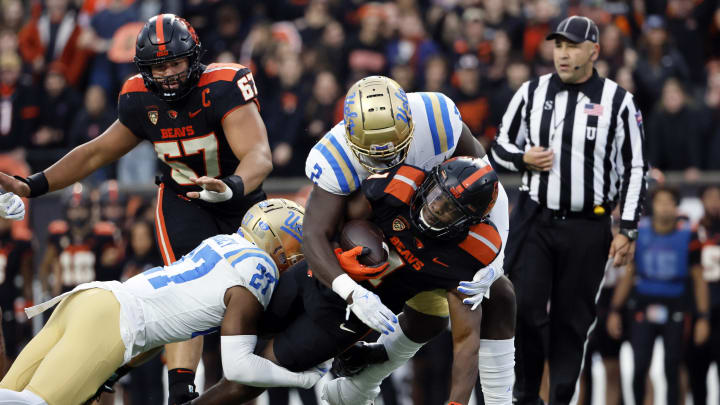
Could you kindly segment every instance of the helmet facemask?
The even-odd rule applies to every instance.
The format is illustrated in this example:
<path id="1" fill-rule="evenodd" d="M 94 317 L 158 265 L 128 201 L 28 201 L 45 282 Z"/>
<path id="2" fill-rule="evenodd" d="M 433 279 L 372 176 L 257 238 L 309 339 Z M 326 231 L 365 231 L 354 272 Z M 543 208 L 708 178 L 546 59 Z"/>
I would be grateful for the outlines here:
<path id="1" fill-rule="evenodd" d="M 464 211 L 466 211 L 457 201 L 447 189 L 446 191 L 439 179 L 435 169 L 425 180 L 414 196 L 411 206 L 411 219 L 413 223 L 424 235 L 434 238 L 453 238 L 467 233 L 469 226 L 480 221 L 480 218 L 475 218 Z"/>

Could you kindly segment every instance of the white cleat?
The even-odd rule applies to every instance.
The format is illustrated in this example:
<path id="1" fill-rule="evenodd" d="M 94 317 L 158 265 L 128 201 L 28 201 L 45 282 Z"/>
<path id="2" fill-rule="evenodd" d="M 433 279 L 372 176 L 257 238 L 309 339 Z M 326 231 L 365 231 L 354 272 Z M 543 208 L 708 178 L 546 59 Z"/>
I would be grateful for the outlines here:
<path id="1" fill-rule="evenodd" d="M 361 392 L 349 378 L 341 377 L 328 381 L 322 388 L 321 399 L 330 405 L 373 405 L 374 399 L 380 392 L 379 386 L 370 393 Z"/>

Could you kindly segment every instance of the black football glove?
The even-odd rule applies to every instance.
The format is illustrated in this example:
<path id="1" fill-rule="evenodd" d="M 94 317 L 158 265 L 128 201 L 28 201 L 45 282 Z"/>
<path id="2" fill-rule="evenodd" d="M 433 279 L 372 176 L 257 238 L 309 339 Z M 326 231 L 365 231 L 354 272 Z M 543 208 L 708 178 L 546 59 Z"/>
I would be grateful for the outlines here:
<path id="1" fill-rule="evenodd" d="M 195 374 L 191 369 L 177 368 L 168 371 L 169 391 L 168 405 L 180 405 L 199 397 L 199 393 L 196 392 L 196 388 L 194 382 Z"/>
<path id="2" fill-rule="evenodd" d="M 389 360 L 385 347 L 380 343 L 368 343 L 360 341 L 356 343 L 342 353 L 335 357 L 332 368 L 333 373 L 341 377 L 351 377 L 359 373 L 370 365 L 384 362 Z"/>
<path id="3" fill-rule="evenodd" d="M 114 388 L 114 384 L 125 375 L 133 368 L 129 366 L 125 365 L 118 369 L 100 386 L 96 392 L 90 399 L 85 402 L 85 404 L 90 404 L 95 401 L 99 399 L 103 393 L 107 393 L 111 394 L 115 392 Z"/>

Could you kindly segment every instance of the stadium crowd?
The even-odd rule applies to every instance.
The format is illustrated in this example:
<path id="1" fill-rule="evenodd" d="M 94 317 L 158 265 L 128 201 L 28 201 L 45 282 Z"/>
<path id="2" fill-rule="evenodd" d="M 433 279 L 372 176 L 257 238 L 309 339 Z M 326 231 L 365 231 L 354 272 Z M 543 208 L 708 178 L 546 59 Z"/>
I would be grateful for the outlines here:
<path id="1" fill-rule="evenodd" d="M 612 79 L 635 95 L 643 116 L 649 160 L 655 172 L 682 171 L 687 182 L 697 181 L 702 172 L 720 169 L 720 0 L 555 1 L 551 0 L 405 0 L 378 2 L 321 0 L 0 0 L 0 170 L 24 176 L 44 169 L 73 148 L 100 135 L 116 118 L 116 99 L 124 80 L 138 72 L 132 62 L 136 35 L 148 17 L 161 13 L 180 14 L 194 26 L 206 51 L 202 62 L 238 62 L 252 69 L 272 151 L 274 177 L 303 177 L 306 157 L 314 144 L 341 119 L 345 90 L 361 77 L 378 74 L 394 78 L 407 91 L 438 91 L 454 100 L 465 122 L 486 148 L 491 145 L 508 102 L 522 83 L 532 77 L 553 72 L 553 42 L 544 38 L 562 18 L 573 14 L 586 15 L 598 23 L 601 32 L 598 74 Z M 125 195 L 121 188 L 153 185 L 156 172 L 155 150 L 145 142 L 119 161 L 93 174 L 84 185 L 77 185 L 63 194 L 61 216 L 40 231 L 30 226 L 28 220 L 11 225 L 0 220 L 1 245 L 14 242 L 12 281 L 0 268 L 4 328 L 11 358 L 31 333 L 21 311 L 33 300 L 27 281 L 37 274 L 45 298 L 92 280 L 124 279 L 160 263 L 153 233 L 154 203 L 145 196 Z M 396 388 L 412 396 L 414 404 L 442 402 L 446 396 L 449 359 L 448 335 L 422 350 L 415 362 L 412 386 Z M 139 393 L 131 403 L 146 403 L 147 396 Z M 32 264 L 32 249 L 43 252 Z M 150 389 L 141 387 L 134 392 L 145 393 Z M 133 384 L 145 383 L 140 377 Z"/>

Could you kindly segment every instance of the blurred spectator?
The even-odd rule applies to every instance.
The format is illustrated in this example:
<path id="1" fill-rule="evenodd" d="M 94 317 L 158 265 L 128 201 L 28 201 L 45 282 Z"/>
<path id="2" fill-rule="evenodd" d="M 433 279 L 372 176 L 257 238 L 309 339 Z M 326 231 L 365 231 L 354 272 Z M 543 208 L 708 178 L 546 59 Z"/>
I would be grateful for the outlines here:
<path id="1" fill-rule="evenodd" d="M 298 153 L 302 160 L 315 143 L 330 130 L 335 123 L 334 114 L 335 103 L 340 99 L 340 87 L 335 76 L 330 71 L 322 71 L 316 75 L 311 95 L 305 105 L 304 122 L 302 127 L 307 129 L 307 136 L 304 142 L 299 145 Z"/>
<path id="2" fill-rule="evenodd" d="M 20 31 L 25 17 L 25 12 L 22 1 L 18 0 L 7 0 L 2 2 L 2 10 L 0 14 L 2 17 L 2 24 L 0 24 L 3 28 L 16 33 Z"/>
<path id="3" fill-rule="evenodd" d="M 85 94 L 84 106 L 77 114 L 70 131 L 69 138 L 69 142 L 70 146 L 74 147 L 94 139 L 107 129 L 113 122 L 116 118 L 114 110 L 107 106 L 105 90 L 101 87 L 96 85 L 88 88 Z M 114 168 L 114 164 L 99 169 L 91 175 L 88 179 L 92 184 L 98 184 L 104 180 L 115 177 Z"/>
<path id="4" fill-rule="evenodd" d="M 214 16 L 215 25 L 213 29 L 208 31 L 203 37 L 203 46 L 207 53 L 204 59 L 215 61 L 219 59 L 219 55 L 226 53 L 230 53 L 233 59 L 237 60 L 241 53 L 242 45 L 249 28 L 245 25 L 237 7 L 232 4 L 225 4 L 218 6 Z"/>
<path id="5" fill-rule="evenodd" d="M 501 122 L 506 107 L 509 103 L 515 93 L 525 81 L 530 80 L 530 70 L 527 64 L 519 60 L 514 60 L 509 63 L 506 69 L 504 80 L 497 86 L 490 95 L 490 112 L 489 127 L 498 128 Z"/>
<path id="6" fill-rule="evenodd" d="M 551 28 L 551 20 L 558 16 L 558 10 L 554 3 L 547 0 L 535 0 L 526 3 L 526 9 L 529 17 L 525 27 L 523 49 L 523 54 L 526 61 L 531 61 L 535 59 L 539 48 L 543 43 L 552 42 L 544 40 Z"/>
<path id="7" fill-rule="evenodd" d="M 603 61 L 608 64 L 609 69 L 607 77 L 615 77 L 618 70 L 625 65 L 625 48 L 623 35 L 621 30 L 616 25 L 607 25 L 601 30 L 600 43 L 600 56 L 598 61 Z"/>
<path id="8" fill-rule="evenodd" d="M 461 56 L 458 60 L 455 68 L 455 72 L 457 83 L 455 91 L 449 96 L 454 100 L 463 120 L 467 125 L 475 137 L 487 148 L 491 140 L 494 139 L 495 133 L 493 129 L 487 128 L 489 115 L 489 109 L 488 98 L 482 88 L 480 74 L 478 69 L 479 65 L 478 59 L 474 54 L 470 53 Z"/>
<path id="9" fill-rule="evenodd" d="M 462 15 L 462 22 L 463 26 L 462 33 L 462 37 L 455 42 L 454 46 L 454 50 L 457 55 L 461 55 L 467 53 L 473 53 L 481 62 L 486 64 L 490 62 L 491 56 L 491 42 L 485 38 L 485 28 L 483 19 L 484 15 L 483 11 L 478 8 L 469 8 L 464 11 Z"/>
<path id="10" fill-rule="evenodd" d="M 696 180 L 698 176 L 697 170 L 702 166 L 702 153 L 703 123 L 699 116 L 699 112 L 689 107 L 687 101 L 687 96 L 679 81 L 675 79 L 669 79 L 662 88 L 662 94 L 661 103 L 658 110 L 652 115 L 648 124 L 647 140 L 650 163 L 656 168 L 663 170 L 685 170 L 687 180 Z"/>
<path id="11" fill-rule="evenodd" d="M 0 29 L 0 53 L 9 52 L 18 52 L 17 35 L 14 31 L 8 29 Z"/>
<path id="12" fill-rule="evenodd" d="M 554 41 L 544 41 L 539 44 L 538 50 L 535 58 L 532 63 L 533 76 L 540 76 L 555 72 L 555 68 L 553 58 Z"/>
<path id="13" fill-rule="evenodd" d="M 378 74 L 385 74 L 387 67 L 387 62 L 384 49 L 384 40 L 381 34 L 381 25 L 383 21 L 382 9 L 378 4 L 370 3 L 363 6 L 358 12 L 360 15 L 360 28 L 358 33 L 354 36 L 350 38 L 348 45 L 348 64 L 351 71 L 348 81 L 353 81 L 367 75 Z"/>
<path id="14" fill-rule="evenodd" d="M 522 49 L 524 22 L 520 17 L 515 16 L 507 12 L 506 0 L 484 0 L 483 3 L 485 14 L 484 18 L 485 24 L 485 33 L 489 40 L 494 40 L 496 31 L 502 31 L 506 33 L 511 43 L 512 48 L 517 49 Z"/>
<path id="15" fill-rule="evenodd" d="M 434 92 L 448 93 L 450 89 L 448 85 L 448 68 L 447 63 L 444 57 L 440 55 L 436 55 L 426 60 L 424 83 L 420 87 L 421 91 Z"/>
<path id="16" fill-rule="evenodd" d="M 54 62 L 58 61 L 66 67 L 66 79 L 71 86 L 79 86 L 83 80 L 83 73 L 92 54 L 91 50 L 82 48 L 79 43 L 82 28 L 76 22 L 76 16 L 74 11 L 68 9 L 69 0 L 46 0 L 44 13 L 37 18 L 31 19 L 22 29 L 19 34 L 19 49 L 24 60 L 31 66 L 34 73 L 39 75 Z"/>
<path id="17" fill-rule="evenodd" d="M 693 243 L 691 247 L 702 268 L 702 274 L 708 285 L 710 297 L 710 324 L 711 328 L 709 340 L 703 345 L 688 345 L 688 359 L 687 364 L 694 405 L 705 405 L 707 401 L 708 387 L 707 388 L 708 370 L 713 361 L 720 367 L 720 186 L 714 185 L 703 189 L 700 194 L 704 213 L 695 230 Z M 695 322 L 703 316 L 695 311 Z M 716 385 L 720 380 L 715 380 Z"/>
<path id="18" fill-rule="evenodd" d="M 420 15 L 414 11 L 407 11 L 400 18 L 398 27 L 399 33 L 399 38 L 387 44 L 386 49 L 386 56 L 392 70 L 396 66 L 409 66 L 412 70 L 408 76 L 417 77 L 422 77 L 424 74 L 423 70 L 426 60 L 439 51 L 437 45 L 427 37 Z M 414 87 L 405 87 L 405 89 L 411 89 Z"/>
<path id="19" fill-rule="evenodd" d="M 320 41 L 327 26 L 332 22 L 332 18 L 329 13 L 328 6 L 328 0 L 310 0 L 308 6 L 305 8 L 303 17 L 295 21 L 298 30 L 302 38 L 303 43 L 308 44 L 313 44 Z"/>
<path id="20" fill-rule="evenodd" d="M 675 77 L 682 81 L 686 81 L 689 77 L 688 67 L 682 56 L 669 42 L 663 17 L 656 15 L 647 16 L 643 29 L 643 35 L 640 41 L 640 55 L 634 72 L 635 80 L 638 88 L 637 101 L 642 111 L 651 111 L 656 100 L 660 99 L 663 83 L 670 77 Z"/>
<path id="21" fill-rule="evenodd" d="M 451 11 L 443 14 L 436 25 L 433 37 L 440 47 L 445 55 L 449 55 L 453 53 L 455 48 L 455 44 L 462 39 L 462 27 L 463 27 L 461 19 L 455 11 Z"/>
<path id="22" fill-rule="evenodd" d="M 707 5 L 703 6 L 692 0 L 669 0 L 667 10 L 668 17 L 667 24 L 668 32 L 674 43 L 678 45 L 678 51 L 683 57 L 689 69 L 689 78 L 696 84 L 702 84 L 704 77 L 705 44 L 702 40 L 705 34 L 708 30 L 711 22 L 709 10 L 706 10 Z"/>
<path id="23" fill-rule="evenodd" d="M 268 133 L 268 139 L 272 149 L 274 170 L 276 175 L 292 176 L 303 172 L 305 154 L 301 155 L 303 159 L 293 159 L 294 148 L 302 137 L 303 107 L 306 95 L 302 79 L 302 65 L 297 54 L 287 51 L 284 55 L 279 55 L 279 65 L 277 91 L 273 93 L 272 99 L 266 101 L 266 105 L 263 109 L 264 119 Z"/>
<path id="24" fill-rule="evenodd" d="M 492 41 L 492 48 L 491 59 L 486 74 L 486 81 L 491 87 L 495 88 L 501 84 L 505 77 L 505 73 L 511 58 L 511 51 L 512 49 L 510 39 L 505 31 L 497 30 Z"/>
<path id="25" fill-rule="evenodd" d="M 411 92 L 416 91 L 415 80 L 415 70 L 411 65 L 407 64 L 399 64 L 393 66 L 390 73 L 390 77 L 400 84 L 403 89 L 408 89 L 405 91 Z"/>
<path id="26" fill-rule="evenodd" d="M 0 152 L 6 152 L 23 146 L 26 142 L 28 136 L 34 131 L 40 111 L 38 103 L 39 99 L 33 86 L 22 82 L 21 77 L 21 59 L 15 51 L 6 51 L 0 54 Z"/>
<path id="27" fill-rule="evenodd" d="M 65 75 L 66 69 L 60 62 L 54 62 L 50 67 L 44 81 L 44 93 L 40 105 L 40 114 L 38 120 L 38 128 L 31 136 L 28 143 L 28 153 L 27 160 L 34 172 L 45 169 L 60 157 L 65 154 L 70 146 L 70 131 L 76 109 L 81 103 L 81 98 L 74 89 L 68 86 Z"/>
<path id="28" fill-rule="evenodd" d="M 110 0 L 104 9 L 92 16 L 89 26 L 84 29 L 80 39 L 81 46 L 87 49 L 91 49 L 95 54 L 92 63 L 89 76 L 89 85 L 98 85 L 105 89 L 106 93 L 115 97 L 125 79 L 135 72 L 135 68 L 132 63 L 113 63 L 108 58 L 108 52 L 112 45 L 113 36 L 117 30 L 126 24 L 138 21 L 137 9 L 129 5 L 127 0 Z"/>
<path id="29" fill-rule="evenodd" d="M 345 41 L 346 35 L 343 27 L 338 21 L 331 21 L 324 29 L 319 45 L 314 49 L 317 53 L 317 63 L 315 67 L 316 70 L 325 69 L 331 70 L 338 77 L 344 77 L 347 73 L 347 52 L 345 48 Z"/>

